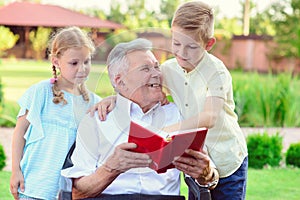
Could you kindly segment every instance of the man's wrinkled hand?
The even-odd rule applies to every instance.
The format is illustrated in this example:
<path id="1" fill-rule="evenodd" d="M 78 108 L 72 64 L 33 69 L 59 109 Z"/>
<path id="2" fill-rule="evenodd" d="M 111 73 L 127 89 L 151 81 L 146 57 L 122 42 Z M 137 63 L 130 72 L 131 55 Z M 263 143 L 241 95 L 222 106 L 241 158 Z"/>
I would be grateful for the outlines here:
<path id="1" fill-rule="evenodd" d="M 152 161 L 149 155 L 141 153 L 139 153 L 131 152 L 130 149 L 133 149 L 137 147 L 136 144 L 132 143 L 122 143 L 115 148 L 114 152 L 107 160 L 104 165 L 105 168 L 112 171 L 117 171 L 121 173 L 133 168 L 145 167 L 149 167 Z"/>

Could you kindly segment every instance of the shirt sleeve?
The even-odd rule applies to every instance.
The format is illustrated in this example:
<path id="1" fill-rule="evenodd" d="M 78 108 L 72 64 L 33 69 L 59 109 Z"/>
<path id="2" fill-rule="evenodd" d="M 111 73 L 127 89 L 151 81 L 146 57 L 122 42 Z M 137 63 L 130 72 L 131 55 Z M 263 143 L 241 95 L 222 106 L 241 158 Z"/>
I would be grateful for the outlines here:
<path id="1" fill-rule="evenodd" d="M 224 99 L 226 99 L 226 94 L 230 87 L 231 83 L 231 77 L 224 71 L 216 71 L 211 78 L 208 83 L 208 91 L 207 96 L 213 96 L 220 97 Z"/>

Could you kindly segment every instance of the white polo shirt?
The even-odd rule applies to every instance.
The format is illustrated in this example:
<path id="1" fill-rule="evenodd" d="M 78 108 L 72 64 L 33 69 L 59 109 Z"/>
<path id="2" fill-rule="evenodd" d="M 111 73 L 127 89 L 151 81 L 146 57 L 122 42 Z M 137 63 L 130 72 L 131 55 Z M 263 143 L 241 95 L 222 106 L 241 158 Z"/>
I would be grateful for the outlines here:
<path id="1" fill-rule="evenodd" d="M 214 56 L 206 52 L 203 58 L 197 67 L 192 71 L 188 73 L 182 68 L 178 64 L 175 58 L 169 60 L 162 64 L 161 67 L 164 79 L 164 85 L 173 98 L 185 120 L 201 112 L 203 109 L 206 98 L 212 96 L 223 98 L 225 102 L 222 110 L 213 128 L 209 129 L 206 140 L 206 145 L 211 158 L 217 167 L 221 177 L 226 177 L 234 173 L 239 168 L 247 154 L 247 147 L 244 135 L 237 121 L 237 116 L 234 112 L 235 105 L 233 100 L 232 79 L 230 74 L 223 62 Z"/>

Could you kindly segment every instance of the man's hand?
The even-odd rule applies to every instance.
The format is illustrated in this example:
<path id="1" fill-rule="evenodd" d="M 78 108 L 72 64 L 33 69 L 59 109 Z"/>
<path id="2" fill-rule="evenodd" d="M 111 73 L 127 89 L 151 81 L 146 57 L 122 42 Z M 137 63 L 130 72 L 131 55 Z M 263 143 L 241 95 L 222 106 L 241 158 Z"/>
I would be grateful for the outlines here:
<path id="1" fill-rule="evenodd" d="M 202 152 L 189 149 L 188 149 L 184 152 L 189 155 L 191 156 L 189 157 L 182 156 L 180 157 L 176 157 L 173 162 L 173 163 L 177 169 L 197 180 L 200 184 L 205 185 L 213 181 L 212 179 L 218 179 L 219 177 L 217 170 L 213 170 L 215 169 L 211 166 L 211 162 L 210 159 L 207 154 L 208 153 L 203 150 Z"/>
<path id="2" fill-rule="evenodd" d="M 98 110 L 98 114 L 99 118 L 101 121 L 105 121 L 106 119 L 106 115 L 110 112 L 112 111 L 116 104 L 116 96 L 109 96 L 103 99 L 99 102 L 90 108 L 89 108 L 87 112 L 89 113 L 90 111 L 90 115 L 91 117 L 94 116 L 95 111 Z"/>
<path id="3" fill-rule="evenodd" d="M 136 153 L 128 150 L 133 149 L 137 147 L 136 144 L 132 143 L 122 143 L 115 148 L 114 152 L 107 160 L 104 165 L 105 168 L 109 171 L 115 171 L 115 170 L 121 173 L 126 171 L 132 168 L 145 167 L 149 167 L 152 161 L 148 154 Z"/>

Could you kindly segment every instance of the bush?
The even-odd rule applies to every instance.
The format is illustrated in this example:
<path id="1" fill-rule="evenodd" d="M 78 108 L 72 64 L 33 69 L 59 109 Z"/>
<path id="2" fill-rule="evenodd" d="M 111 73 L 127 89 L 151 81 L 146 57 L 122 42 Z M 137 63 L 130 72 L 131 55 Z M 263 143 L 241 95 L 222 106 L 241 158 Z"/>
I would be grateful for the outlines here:
<path id="1" fill-rule="evenodd" d="M 0 117 L 3 111 L 3 108 L 4 96 L 2 88 L 3 87 L 1 79 L 1 76 L 0 79 Z"/>
<path id="2" fill-rule="evenodd" d="M 300 167 L 300 141 L 299 143 L 295 143 L 290 145 L 286 153 L 286 164 L 288 165 L 292 165 L 298 167 Z"/>
<path id="3" fill-rule="evenodd" d="M 6 156 L 2 145 L 0 143 L 0 171 L 4 168 L 6 164 L 5 165 Z"/>
<path id="4" fill-rule="evenodd" d="M 5 53 L 5 51 L 11 48 L 15 45 L 19 38 L 19 35 L 14 35 L 13 32 L 11 32 L 9 28 L 2 26 L 0 26 L 0 57 L 2 57 Z"/>
<path id="5" fill-rule="evenodd" d="M 269 136 L 266 132 L 262 134 L 259 133 L 250 135 L 247 138 L 247 142 L 249 158 L 249 167 L 255 168 L 257 169 L 261 169 L 266 165 L 275 166 L 279 166 L 279 164 L 282 158 L 281 152 L 283 147 L 282 143 L 282 139 L 283 139 L 278 133 L 275 135 Z"/>

